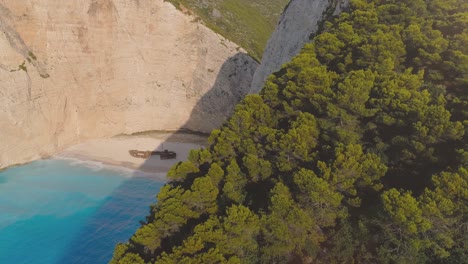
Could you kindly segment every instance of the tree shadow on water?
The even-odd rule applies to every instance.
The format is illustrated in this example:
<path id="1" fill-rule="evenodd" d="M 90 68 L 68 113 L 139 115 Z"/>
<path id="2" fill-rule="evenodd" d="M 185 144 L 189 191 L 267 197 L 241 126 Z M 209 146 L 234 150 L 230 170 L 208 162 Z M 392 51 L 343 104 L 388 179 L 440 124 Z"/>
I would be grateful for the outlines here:
<path id="1" fill-rule="evenodd" d="M 97 264 L 106 263 L 111 259 L 115 245 L 120 242 L 126 242 L 140 226 L 140 221 L 144 221 L 149 212 L 149 205 L 156 202 L 156 196 L 164 182 L 137 171 L 112 192 L 104 202 L 99 206 L 77 234 L 74 234 L 71 242 L 67 247 L 58 263 L 81 264 Z M 248 94 L 251 80 L 257 64 L 251 57 L 243 53 L 238 53 L 224 62 L 211 89 L 201 97 L 193 109 L 187 122 L 181 126 L 180 130 L 165 137 L 162 143 L 156 146 L 148 146 L 147 150 L 161 150 L 166 149 L 170 151 L 177 150 L 174 144 L 183 143 L 188 144 L 178 144 L 177 159 L 162 160 L 157 156 L 153 156 L 147 160 L 139 167 L 139 171 L 144 171 L 149 173 L 156 172 L 187 159 L 189 149 L 201 147 L 207 144 L 206 140 L 208 134 L 211 130 L 220 126 L 232 112 L 236 104 Z M 160 134 L 157 132 L 138 133 L 150 137 Z M 202 132 L 196 134 L 192 131 Z"/>

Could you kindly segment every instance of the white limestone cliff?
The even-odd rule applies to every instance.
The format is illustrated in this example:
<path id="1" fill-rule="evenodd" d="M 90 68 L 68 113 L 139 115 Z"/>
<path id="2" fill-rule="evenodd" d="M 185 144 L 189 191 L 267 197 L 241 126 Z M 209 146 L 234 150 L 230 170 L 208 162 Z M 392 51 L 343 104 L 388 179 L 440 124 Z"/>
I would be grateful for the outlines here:
<path id="1" fill-rule="evenodd" d="M 207 132 L 221 124 L 236 104 L 249 90 L 252 77 L 257 64 L 236 45 L 226 40 L 162 0 L 0 0 L 0 168 L 17 163 L 22 163 L 53 154 L 66 147 L 89 139 L 100 138 L 149 130 L 169 130 L 183 128 Z"/>
<path id="2" fill-rule="evenodd" d="M 281 69 L 282 65 L 288 62 L 299 53 L 303 46 L 310 41 L 310 37 L 318 30 L 320 23 L 329 12 L 336 14 L 340 13 L 349 3 L 349 0 L 292 0 L 284 11 L 276 28 L 269 40 L 263 55 L 261 63 L 255 72 L 251 86 L 250 93 L 258 93 L 263 87 L 265 81 L 269 75 Z"/>

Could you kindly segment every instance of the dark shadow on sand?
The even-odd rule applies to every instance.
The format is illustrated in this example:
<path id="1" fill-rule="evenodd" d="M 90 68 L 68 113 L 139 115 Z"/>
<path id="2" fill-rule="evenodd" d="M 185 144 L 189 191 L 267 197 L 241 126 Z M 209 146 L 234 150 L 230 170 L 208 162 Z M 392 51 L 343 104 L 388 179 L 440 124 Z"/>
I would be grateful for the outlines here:
<path id="1" fill-rule="evenodd" d="M 58 263 L 81 264 L 105 264 L 111 259 L 115 245 L 120 242 L 126 242 L 150 213 L 149 206 L 155 203 L 157 194 L 164 183 L 153 178 L 142 176 L 141 172 L 135 172 L 133 176 L 124 181 L 109 197 L 114 197 L 102 203 L 74 238 Z M 148 146 L 148 150 L 170 150 L 171 143 L 181 142 L 181 135 L 191 134 L 195 133 L 198 137 L 197 142 L 191 142 L 201 146 L 206 145 L 206 140 L 210 131 L 221 126 L 226 119 L 232 112 L 236 104 L 244 98 L 249 92 L 251 79 L 255 70 L 252 63 L 253 59 L 246 54 L 238 53 L 229 59 L 223 64 L 211 89 L 202 96 L 192 111 L 189 120 L 180 127 L 180 131 L 168 137 L 162 144 L 155 146 Z M 149 173 L 153 167 L 150 162 L 146 162 L 138 169 Z M 142 184 L 149 186 L 144 192 L 137 190 Z M 150 136 L 152 132 L 138 133 Z M 70 256 L 81 256 L 71 260 Z M 112 219 L 120 220 L 114 223 Z M 177 162 L 173 160 L 174 165 Z"/>

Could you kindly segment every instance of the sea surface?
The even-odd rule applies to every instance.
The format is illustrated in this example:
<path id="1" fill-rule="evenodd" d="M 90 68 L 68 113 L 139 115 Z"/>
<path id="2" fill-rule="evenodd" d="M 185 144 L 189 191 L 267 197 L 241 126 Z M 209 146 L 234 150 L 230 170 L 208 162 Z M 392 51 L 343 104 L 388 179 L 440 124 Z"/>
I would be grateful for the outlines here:
<path id="1" fill-rule="evenodd" d="M 128 170 L 113 168 L 91 163 L 85 163 L 69 160 L 42 160 L 25 165 L 8 169 L 0 172 L 0 264 L 7 264 L 105 264 L 111 259 L 115 245 L 119 242 L 126 242 L 149 213 L 149 205 L 156 202 L 156 195 L 163 184 L 154 177 L 148 177 Z"/>

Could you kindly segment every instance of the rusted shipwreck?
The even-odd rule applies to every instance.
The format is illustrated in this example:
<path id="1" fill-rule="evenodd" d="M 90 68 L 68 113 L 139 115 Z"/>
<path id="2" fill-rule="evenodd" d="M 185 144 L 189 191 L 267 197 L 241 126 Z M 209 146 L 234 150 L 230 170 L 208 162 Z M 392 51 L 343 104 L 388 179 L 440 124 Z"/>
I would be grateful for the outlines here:
<path id="1" fill-rule="evenodd" d="M 147 159 L 151 156 L 155 155 L 159 155 L 161 160 L 171 159 L 175 159 L 176 157 L 176 153 L 173 151 L 166 150 L 160 151 L 145 151 L 133 150 L 129 150 L 129 154 L 134 157 L 136 158 L 140 158 Z"/>

